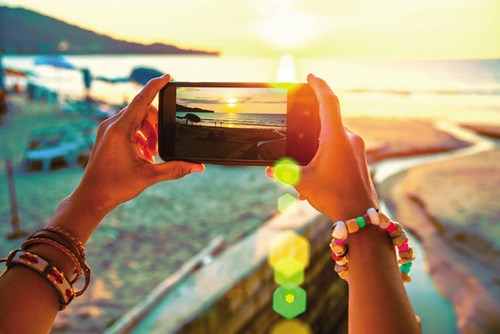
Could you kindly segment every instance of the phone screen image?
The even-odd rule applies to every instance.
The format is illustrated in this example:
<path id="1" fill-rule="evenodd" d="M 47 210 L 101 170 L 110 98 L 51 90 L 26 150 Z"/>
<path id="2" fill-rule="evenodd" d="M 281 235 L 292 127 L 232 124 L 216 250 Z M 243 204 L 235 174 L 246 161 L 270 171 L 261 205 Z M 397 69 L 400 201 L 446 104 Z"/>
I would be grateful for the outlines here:
<path id="1" fill-rule="evenodd" d="M 195 159 L 256 160 L 275 160 L 285 155 L 286 151 L 287 117 L 287 96 L 289 91 L 285 88 L 263 87 L 177 87 L 175 101 L 175 155 L 180 158 Z"/>

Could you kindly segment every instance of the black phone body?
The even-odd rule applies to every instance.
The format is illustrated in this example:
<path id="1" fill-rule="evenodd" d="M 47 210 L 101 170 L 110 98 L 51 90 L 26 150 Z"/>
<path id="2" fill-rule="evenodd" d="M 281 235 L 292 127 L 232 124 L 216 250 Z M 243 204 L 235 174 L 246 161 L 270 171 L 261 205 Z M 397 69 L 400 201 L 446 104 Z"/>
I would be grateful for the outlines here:
<path id="1" fill-rule="evenodd" d="M 318 102 L 312 89 L 306 84 L 278 83 L 220 83 L 170 82 L 160 91 L 159 102 L 159 155 L 164 161 L 179 160 L 202 163 L 229 165 L 270 165 L 284 157 L 292 158 L 301 165 L 307 165 L 316 153 L 318 146 L 320 125 L 319 121 Z"/>

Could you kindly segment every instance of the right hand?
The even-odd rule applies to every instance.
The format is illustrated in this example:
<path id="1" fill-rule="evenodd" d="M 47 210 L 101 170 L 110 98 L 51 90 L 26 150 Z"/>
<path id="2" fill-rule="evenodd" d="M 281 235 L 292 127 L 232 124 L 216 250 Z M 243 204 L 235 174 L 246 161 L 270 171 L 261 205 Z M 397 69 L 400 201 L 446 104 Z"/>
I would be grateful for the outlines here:
<path id="1" fill-rule="evenodd" d="M 319 103 L 319 110 L 321 125 L 319 147 L 315 156 L 307 166 L 301 168 L 301 179 L 295 187 L 299 194 L 299 199 L 307 199 L 312 206 L 335 221 L 353 218 L 364 214 L 369 207 L 379 208 L 378 199 L 368 169 L 366 161 L 364 143 L 361 137 L 343 126 L 341 116 L 339 100 L 325 81 L 310 74 L 307 79 L 310 86 L 314 91 Z M 272 167 L 265 170 L 268 176 L 273 177 Z"/>

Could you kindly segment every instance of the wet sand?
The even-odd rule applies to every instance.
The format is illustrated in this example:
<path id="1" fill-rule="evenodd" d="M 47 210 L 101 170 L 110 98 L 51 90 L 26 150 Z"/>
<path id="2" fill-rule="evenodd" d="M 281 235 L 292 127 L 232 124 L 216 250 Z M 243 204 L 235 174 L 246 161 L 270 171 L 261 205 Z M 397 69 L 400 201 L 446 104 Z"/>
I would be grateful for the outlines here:
<path id="1" fill-rule="evenodd" d="M 408 172 L 395 175 L 382 185 L 380 193 L 396 217 L 419 238 L 424 247 L 431 274 L 439 289 L 453 304 L 458 319 L 457 328 L 462 333 L 491 333 L 500 331 L 500 321 L 497 317 L 500 313 L 500 264 L 498 260 L 500 253 L 500 205 L 498 201 L 500 197 L 500 149 L 470 156 L 458 158 L 415 168 Z"/>

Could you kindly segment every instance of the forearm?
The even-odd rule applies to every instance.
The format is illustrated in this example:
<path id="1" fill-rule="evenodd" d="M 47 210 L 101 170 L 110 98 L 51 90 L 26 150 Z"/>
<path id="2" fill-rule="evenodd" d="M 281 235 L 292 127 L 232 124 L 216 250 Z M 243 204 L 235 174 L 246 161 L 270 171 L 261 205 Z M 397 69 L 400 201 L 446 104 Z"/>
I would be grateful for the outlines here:
<path id="1" fill-rule="evenodd" d="M 402 281 L 396 258 L 394 247 L 387 233 L 375 225 L 368 225 L 363 230 L 349 236 L 348 241 L 349 275 L 349 333 L 419 333 L 420 331 Z"/>
<path id="2" fill-rule="evenodd" d="M 31 269 L 20 266 L 13 266 L 0 280 L 0 327 L 8 333 L 48 333 L 59 311 L 59 301 L 53 286 L 45 279 Z M 72 232 L 85 244 L 101 220 L 105 216 L 106 212 L 84 207 L 65 199 L 58 207 L 48 226 L 63 227 Z M 51 246 L 43 244 L 37 244 L 28 249 L 51 262 L 57 267 L 63 271 L 67 278 L 72 278 L 75 268 L 70 259 L 61 251 Z"/>

